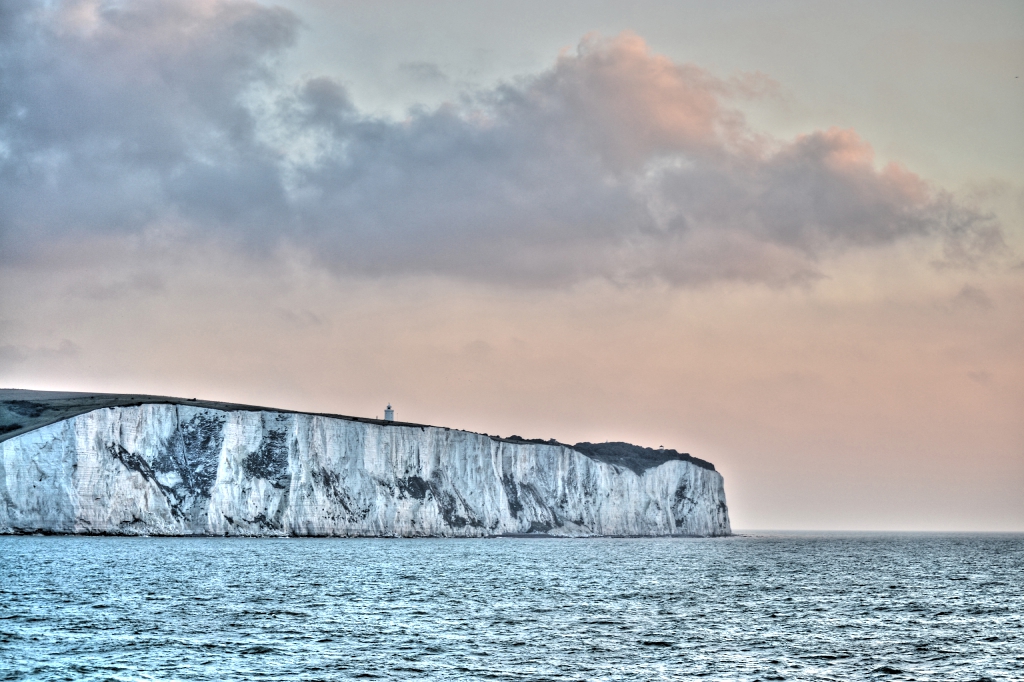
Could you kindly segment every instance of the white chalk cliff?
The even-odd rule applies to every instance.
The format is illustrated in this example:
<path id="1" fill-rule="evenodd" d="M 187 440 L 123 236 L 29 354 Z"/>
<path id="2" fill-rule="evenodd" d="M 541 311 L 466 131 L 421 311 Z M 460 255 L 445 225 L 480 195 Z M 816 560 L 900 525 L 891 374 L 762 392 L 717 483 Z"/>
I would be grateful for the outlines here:
<path id="1" fill-rule="evenodd" d="M 392 536 L 488 536 L 537 532 L 566 536 L 730 535 L 722 476 L 711 468 L 678 459 L 637 471 L 592 458 L 566 445 L 506 441 L 485 435 L 437 427 L 367 422 L 307 414 L 266 411 L 225 411 L 170 403 L 96 409 L 0 442 L 0 532 L 203 535 Z"/>

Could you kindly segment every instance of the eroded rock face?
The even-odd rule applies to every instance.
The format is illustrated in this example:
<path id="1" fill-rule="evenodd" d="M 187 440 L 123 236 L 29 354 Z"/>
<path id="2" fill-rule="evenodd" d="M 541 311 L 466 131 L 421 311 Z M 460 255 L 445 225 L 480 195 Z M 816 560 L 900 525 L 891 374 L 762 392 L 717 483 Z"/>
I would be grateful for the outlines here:
<path id="1" fill-rule="evenodd" d="M 55 532 L 59 533 L 362 536 L 484 536 L 541 532 L 557 535 L 725 535 L 731 533 L 721 474 L 688 461 L 674 460 L 636 472 L 627 467 L 596 460 L 564 445 L 502 441 L 480 434 L 434 427 L 366 423 L 315 415 L 261 411 L 225 411 L 178 405 L 151 404 L 132 407 L 105 408 L 49 425 L 0 443 L 0 532 Z"/>

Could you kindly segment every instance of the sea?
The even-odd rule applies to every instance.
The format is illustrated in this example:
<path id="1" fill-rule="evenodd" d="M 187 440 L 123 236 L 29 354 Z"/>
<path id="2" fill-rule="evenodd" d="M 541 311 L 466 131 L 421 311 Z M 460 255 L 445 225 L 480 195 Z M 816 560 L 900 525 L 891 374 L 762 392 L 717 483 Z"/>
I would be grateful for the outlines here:
<path id="1" fill-rule="evenodd" d="M 31 536 L 0 536 L 0 680 L 819 680 L 1024 680 L 1024 534 L 740 533 L 729 538 L 597 539 L 284 539 Z"/>

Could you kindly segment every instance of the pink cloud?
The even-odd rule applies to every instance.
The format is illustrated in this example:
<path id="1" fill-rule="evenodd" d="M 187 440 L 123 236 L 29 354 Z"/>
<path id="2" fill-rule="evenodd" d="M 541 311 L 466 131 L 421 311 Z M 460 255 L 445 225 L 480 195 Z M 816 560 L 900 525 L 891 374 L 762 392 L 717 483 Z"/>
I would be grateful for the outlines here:
<path id="1" fill-rule="evenodd" d="M 17 18 L 0 69 L 7 74 L 0 144 L 10 152 L 0 159 L 4 257 L 22 258 L 64 236 L 85 239 L 97 234 L 139 235 L 170 220 L 203 239 L 225 239 L 265 255 L 284 245 L 307 252 L 329 269 L 363 275 L 431 273 L 532 286 L 552 286 L 598 277 L 619 281 L 656 279 L 684 286 L 726 278 L 782 283 L 818 277 L 821 258 L 851 248 L 882 248 L 907 238 L 955 239 L 962 262 L 1000 241 L 998 225 L 952 199 L 897 163 L 877 169 L 872 148 L 852 130 L 827 129 L 780 141 L 750 128 L 731 98 L 756 96 L 761 77 L 723 79 L 696 65 L 674 63 L 633 34 L 585 36 L 575 53 L 562 53 L 548 70 L 490 88 L 467 92 L 463 102 L 413 111 L 400 122 L 361 113 L 336 78 L 320 75 L 290 84 L 273 67 L 273 59 L 296 41 L 299 20 L 285 10 L 234 0 L 200 3 L 177 1 L 123 5 L 69 3 L 51 12 L 27 12 Z"/>

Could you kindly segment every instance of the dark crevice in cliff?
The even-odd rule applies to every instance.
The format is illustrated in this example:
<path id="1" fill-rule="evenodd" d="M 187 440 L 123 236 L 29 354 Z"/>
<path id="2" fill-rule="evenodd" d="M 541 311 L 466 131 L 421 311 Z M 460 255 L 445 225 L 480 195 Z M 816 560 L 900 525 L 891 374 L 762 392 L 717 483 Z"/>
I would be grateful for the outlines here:
<path id="1" fill-rule="evenodd" d="M 470 508 L 457 489 L 446 490 L 440 481 L 431 480 L 427 482 L 431 492 L 445 521 L 450 527 L 458 529 L 467 526 L 481 528 L 485 525 L 470 512 Z"/>
<path id="2" fill-rule="evenodd" d="M 518 518 L 518 513 L 525 510 L 519 498 L 518 489 L 514 480 L 506 473 L 502 478 L 502 482 L 506 495 L 510 515 L 514 518 Z"/>
<path id="3" fill-rule="evenodd" d="M 178 433 L 182 449 L 182 470 L 180 474 L 187 489 L 194 495 L 208 495 L 216 479 L 219 458 L 224 436 L 223 431 L 225 418 L 196 413 L 192 418 L 179 423 Z"/>
<path id="4" fill-rule="evenodd" d="M 124 467 L 141 475 L 143 479 L 155 486 L 164 496 L 168 503 L 169 508 L 176 517 L 183 518 L 184 516 L 179 507 L 181 501 L 173 489 L 161 483 L 157 478 L 156 473 L 145 459 L 138 454 L 130 452 L 118 444 L 109 444 L 106 449 L 110 456 L 120 462 Z"/>
<path id="5" fill-rule="evenodd" d="M 399 490 L 403 496 L 415 499 L 424 500 L 430 489 L 428 482 L 418 476 L 412 476 L 404 479 L 398 479 L 396 482 Z"/>
<path id="6" fill-rule="evenodd" d="M 271 428 L 264 433 L 262 442 L 258 450 L 246 456 L 242 463 L 243 469 L 248 476 L 266 480 L 275 488 L 283 489 L 288 478 L 288 446 L 285 431 Z"/>

